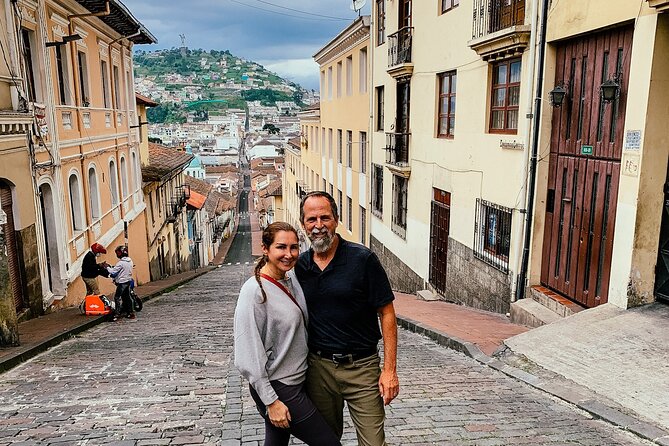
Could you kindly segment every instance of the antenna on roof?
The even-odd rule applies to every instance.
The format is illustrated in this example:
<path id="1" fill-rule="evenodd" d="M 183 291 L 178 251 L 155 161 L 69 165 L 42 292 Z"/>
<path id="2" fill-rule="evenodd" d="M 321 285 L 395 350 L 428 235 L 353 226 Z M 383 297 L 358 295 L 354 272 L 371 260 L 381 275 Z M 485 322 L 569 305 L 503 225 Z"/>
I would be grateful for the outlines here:
<path id="1" fill-rule="evenodd" d="M 351 3 L 350 9 L 358 13 L 359 17 L 361 13 L 360 14 L 361 9 L 365 6 L 366 2 L 366 0 L 352 0 L 352 5 Z"/>

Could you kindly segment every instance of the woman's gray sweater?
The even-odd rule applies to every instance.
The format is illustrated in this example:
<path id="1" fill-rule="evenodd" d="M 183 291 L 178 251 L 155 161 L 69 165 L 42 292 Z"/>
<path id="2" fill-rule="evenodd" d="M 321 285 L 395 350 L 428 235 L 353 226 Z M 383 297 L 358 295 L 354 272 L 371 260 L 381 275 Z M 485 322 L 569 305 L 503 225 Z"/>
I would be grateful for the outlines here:
<path id="1" fill-rule="evenodd" d="M 273 403 L 278 398 L 269 381 L 277 380 L 287 385 L 295 385 L 303 382 L 306 374 L 308 353 L 306 323 L 307 311 L 305 298 L 293 271 L 287 273 L 289 289 L 299 304 L 300 308 L 278 287 L 265 279 L 260 278 L 268 299 L 263 304 L 261 291 L 254 276 L 247 280 L 241 289 L 234 316 L 234 341 L 235 365 L 243 376 L 248 380 L 266 405 Z"/>

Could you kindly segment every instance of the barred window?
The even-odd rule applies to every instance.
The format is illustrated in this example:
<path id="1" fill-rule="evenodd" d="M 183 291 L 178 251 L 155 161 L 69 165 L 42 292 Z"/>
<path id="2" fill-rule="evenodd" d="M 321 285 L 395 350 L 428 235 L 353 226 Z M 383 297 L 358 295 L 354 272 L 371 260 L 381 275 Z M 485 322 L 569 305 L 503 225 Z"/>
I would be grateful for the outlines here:
<path id="1" fill-rule="evenodd" d="M 360 206 L 359 208 L 360 216 L 360 243 L 364 245 L 366 244 L 366 211 L 364 207 Z"/>
<path id="2" fill-rule="evenodd" d="M 359 171 L 362 173 L 366 173 L 367 169 L 366 170 L 367 158 L 367 132 L 359 132 L 360 148 L 360 167 Z"/>
<path id="3" fill-rule="evenodd" d="M 408 184 L 408 180 L 402 176 L 394 175 L 393 178 L 393 205 L 391 230 L 404 239 L 406 237 L 407 219 L 407 206 Z"/>
<path id="4" fill-rule="evenodd" d="M 477 199 L 475 221 L 474 256 L 504 272 L 508 272 L 512 215 L 511 209 L 481 199 Z"/>
<path id="5" fill-rule="evenodd" d="M 381 218 L 383 213 L 383 166 L 372 164 L 372 182 L 371 186 L 372 198 L 372 213 L 377 217 Z"/>
<path id="6" fill-rule="evenodd" d="M 352 168 L 353 149 L 353 135 L 352 131 L 348 130 L 346 132 L 347 158 L 347 167 Z"/>
<path id="7" fill-rule="evenodd" d="M 339 164 L 343 164 L 343 133 L 341 129 L 337 129 L 337 159 Z"/>
<path id="8" fill-rule="evenodd" d="M 339 221 L 342 222 L 343 222 L 343 202 L 342 191 L 340 190 L 338 190 L 338 201 Z"/>
<path id="9" fill-rule="evenodd" d="M 347 229 L 352 232 L 353 212 L 352 199 L 349 197 L 347 197 Z"/>

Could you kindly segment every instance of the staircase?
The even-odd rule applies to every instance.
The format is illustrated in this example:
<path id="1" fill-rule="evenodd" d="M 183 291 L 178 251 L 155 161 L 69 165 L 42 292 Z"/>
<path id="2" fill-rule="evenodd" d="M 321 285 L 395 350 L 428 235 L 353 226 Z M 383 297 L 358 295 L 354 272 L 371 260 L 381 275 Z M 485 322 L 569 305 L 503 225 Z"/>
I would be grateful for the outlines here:
<path id="1" fill-rule="evenodd" d="M 537 327 L 551 323 L 563 318 L 570 316 L 584 309 L 584 308 L 556 293 L 542 286 L 531 286 L 529 297 L 512 303 L 511 306 L 510 316 L 511 322 L 531 327 Z"/>

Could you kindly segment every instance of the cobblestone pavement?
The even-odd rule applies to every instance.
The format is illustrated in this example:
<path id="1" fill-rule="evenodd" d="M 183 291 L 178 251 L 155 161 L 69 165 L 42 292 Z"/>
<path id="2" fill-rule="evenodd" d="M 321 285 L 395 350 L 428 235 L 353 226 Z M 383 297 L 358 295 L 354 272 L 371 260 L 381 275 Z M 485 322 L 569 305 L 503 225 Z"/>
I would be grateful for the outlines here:
<path id="1" fill-rule="evenodd" d="M 249 446 L 261 444 L 263 427 L 251 401 L 245 384 L 232 364 L 232 315 L 237 292 L 252 270 L 250 264 L 221 267 L 146 305 L 136 320 L 102 324 L 0 376 L 0 445 L 181 445 L 200 444 Z M 416 334 L 401 331 L 399 364 L 402 389 L 400 397 L 389 407 L 387 424 L 388 440 L 390 445 L 505 445 L 520 444 L 543 445 L 638 445 L 649 444 L 604 422 L 591 419 L 587 414 Z M 344 445 L 356 445 L 352 427 L 347 425 Z"/>

